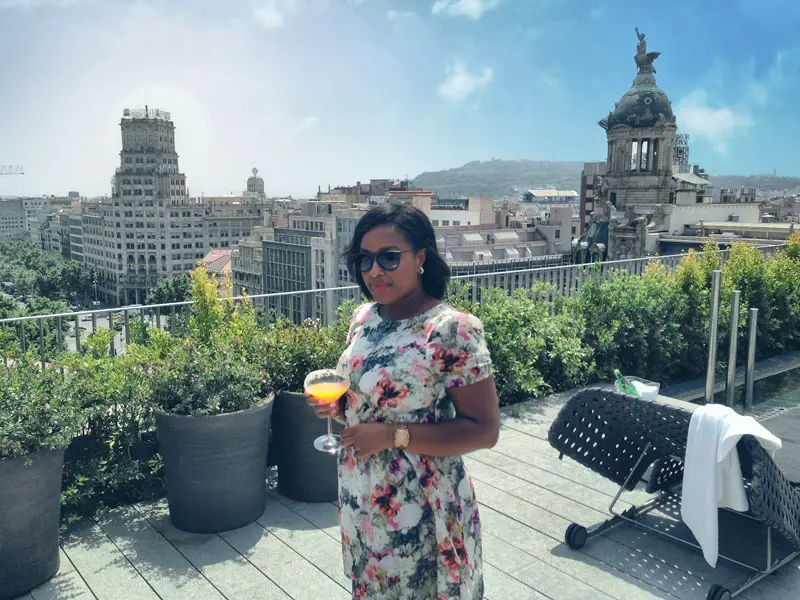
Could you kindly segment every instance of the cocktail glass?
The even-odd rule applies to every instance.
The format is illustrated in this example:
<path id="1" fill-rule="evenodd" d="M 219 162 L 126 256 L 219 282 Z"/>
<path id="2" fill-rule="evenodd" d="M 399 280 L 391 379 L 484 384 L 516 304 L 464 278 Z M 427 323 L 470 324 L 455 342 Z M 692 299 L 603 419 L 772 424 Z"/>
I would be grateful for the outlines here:
<path id="1" fill-rule="evenodd" d="M 334 369 L 323 369 L 309 373 L 304 382 L 304 388 L 307 394 L 319 403 L 324 404 L 331 404 L 336 402 L 350 389 L 349 380 Z M 332 418 L 328 417 L 328 433 L 317 438 L 314 442 L 314 446 L 318 451 L 334 454 L 338 451 L 339 447 L 340 436 L 332 434 Z"/>

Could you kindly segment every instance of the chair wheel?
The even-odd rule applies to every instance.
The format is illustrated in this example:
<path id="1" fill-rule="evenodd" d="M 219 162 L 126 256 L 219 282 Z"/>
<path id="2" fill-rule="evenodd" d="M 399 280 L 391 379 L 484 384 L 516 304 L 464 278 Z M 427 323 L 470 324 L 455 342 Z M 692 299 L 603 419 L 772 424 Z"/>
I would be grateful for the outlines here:
<path id="1" fill-rule="evenodd" d="M 582 548 L 586 544 L 588 537 L 588 533 L 586 528 L 573 522 L 567 529 L 565 535 L 565 542 L 570 548 L 578 550 Z"/>
<path id="2" fill-rule="evenodd" d="M 714 584 L 710 589 L 707 596 L 707 600 L 732 600 L 731 592 L 727 589 L 719 585 Z"/>

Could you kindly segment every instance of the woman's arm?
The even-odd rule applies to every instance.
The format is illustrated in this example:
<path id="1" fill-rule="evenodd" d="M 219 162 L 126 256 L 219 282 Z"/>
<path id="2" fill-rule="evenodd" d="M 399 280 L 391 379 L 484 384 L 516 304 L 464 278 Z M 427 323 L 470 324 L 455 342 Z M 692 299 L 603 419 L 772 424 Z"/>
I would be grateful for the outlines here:
<path id="1" fill-rule="evenodd" d="M 450 456 L 459 455 L 481 449 L 494 447 L 498 440 L 500 428 L 499 402 L 493 376 L 466 387 L 451 388 L 448 392 L 456 407 L 456 419 L 429 424 L 408 424 L 410 441 L 407 449 L 412 452 L 432 456 Z M 391 425 L 391 438 L 389 447 L 394 447 L 394 436 L 395 426 Z"/>
<path id="2" fill-rule="evenodd" d="M 424 424 L 408 424 L 410 442 L 407 451 L 430 456 L 455 456 L 485 448 L 491 448 L 497 443 L 500 427 L 499 403 L 493 376 L 468 386 L 450 388 L 448 392 L 454 402 L 457 414 L 455 419 L 436 423 Z M 353 445 L 359 458 L 395 447 L 394 438 L 396 424 L 382 423 L 366 423 L 347 428 L 342 435 L 341 446 Z"/>

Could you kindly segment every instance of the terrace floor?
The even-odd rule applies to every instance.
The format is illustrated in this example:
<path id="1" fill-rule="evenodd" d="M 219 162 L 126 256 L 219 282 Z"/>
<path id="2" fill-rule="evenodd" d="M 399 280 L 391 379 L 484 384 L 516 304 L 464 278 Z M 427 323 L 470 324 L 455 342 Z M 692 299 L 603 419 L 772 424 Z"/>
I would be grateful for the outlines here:
<path id="1" fill-rule="evenodd" d="M 565 458 L 563 462 L 545 440 L 548 428 L 566 397 L 558 396 L 508 411 L 497 447 L 468 455 L 467 461 L 482 509 L 486 597 L 492 600 L 550 599 L 555 600 L 598 600 L 705 599 L 710 584 L 744 581 L 746 570 L 721 561 L 713 571 L 695 550 L 638 528 L 621 526 L 591 540 L 580 552 L 569 549 L 563 542 L 565 529 L 573 520 L 587 526 L 604 520 L 616 486 Z M 101 522 L 86 524 L 63 541 L 61 570 L 55 578 L 22 598 L 26 600 L 271 599 L 296 600 L 349 599 L 349 584 L 343 575 L 336 511 L 334 504 L 300 504 L 272 493 L 262 516 L 255 524 L 220 535 L 195 535 L 176 530 L 169 522 L 165 501 L 117 509 Z M 738 597 L 748 599 L 795 600 L 800 589 L 800 561 L 795 561 Z M 674 534 L 681 534 L 682 526 L 666 513 L 654 513 L 651 518 Z M 737 525 L 733 539 L 721 538 L 720 551 L 732 544 L 744 549 L 753 547 Z M 638 503 L 648 497 L 642 492 L 633 492 L 622 499 Z"/>

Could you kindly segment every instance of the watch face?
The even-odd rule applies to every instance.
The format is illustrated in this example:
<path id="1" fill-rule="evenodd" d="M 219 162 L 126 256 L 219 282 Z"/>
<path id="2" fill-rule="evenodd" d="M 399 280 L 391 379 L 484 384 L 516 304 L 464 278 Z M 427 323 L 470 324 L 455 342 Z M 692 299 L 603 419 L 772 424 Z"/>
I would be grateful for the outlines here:
<path id="1" fill-rule="evenodd" d="M 407 429 L 403 428 L 404 429 L 397 429 L 395 432 L 395 443 L 396 447 L 403 449 L 407 446 L 410 440 L 410 436 Z"/>

